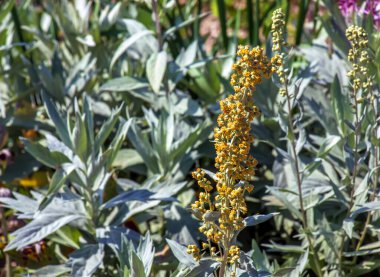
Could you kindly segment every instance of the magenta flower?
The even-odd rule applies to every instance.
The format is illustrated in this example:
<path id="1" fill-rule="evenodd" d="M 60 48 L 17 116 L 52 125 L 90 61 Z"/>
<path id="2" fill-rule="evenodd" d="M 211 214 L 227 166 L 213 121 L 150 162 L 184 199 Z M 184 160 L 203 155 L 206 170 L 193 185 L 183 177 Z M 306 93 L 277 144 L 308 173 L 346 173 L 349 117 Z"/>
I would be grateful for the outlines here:
<path id="1" fill-rule="evenodd" d="M 348 17 L 352 15 L 357 9 L 357 0 L 338 0 L 338 4 L 341 11 L 343 15 L 343 16 Z"/>
<path id="2" fill-rule="evenodd" d="M 343 15 L 348 23 L 351 24 L 351 19 L 352 17 L 355 13 L 361 16 L 364 15 L 372 15 L 376 27 L 380 29 L 380 0 L 368 0 L 364 1 L 352 0 L 338 0 L 338 5 Z"/>
<path id="3" fill-rule="evenodd" d="M 380 27 L 380 0 L 366 0 L 365 3 L 364 8 L 362 12 L 363 13 L 367 15 L 372 14 L 376 27 Z"/>

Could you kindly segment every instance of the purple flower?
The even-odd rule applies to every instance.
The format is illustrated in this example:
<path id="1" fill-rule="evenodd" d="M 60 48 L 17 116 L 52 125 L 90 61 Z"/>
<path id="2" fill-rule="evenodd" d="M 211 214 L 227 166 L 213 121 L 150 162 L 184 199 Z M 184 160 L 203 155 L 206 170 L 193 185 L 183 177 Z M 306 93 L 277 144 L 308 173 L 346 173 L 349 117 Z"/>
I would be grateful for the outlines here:
<path id="1" fill-rule="evenodd" d="M 367 0 L 365 3 L 364 8 L 365 9 L 361 12 L 367 15 L 370 14 L 372 14 L 376 27 L 380 27 L 380 0 Z"/>
<path id="2" fill-rule="evenodd" d="M 338 4 L 341 11 L 343 15 L 343 16 L 347 17 L 352 15 L 357 9 L 357 0 L 338 0 Z"/>
<path id="3" fill-rule="evenodd" d="M 363 15 L 367 15 L 371 14 L 373 17 L 374 22 L 376 27 L 380 29 L 380 0 L 368 0 L 364 1 L 352 0 L 338 0 L 338 5 L 343 15 L 350 24 L 351 22 L 352 15 L 357 14 L 361 16 Z"/>

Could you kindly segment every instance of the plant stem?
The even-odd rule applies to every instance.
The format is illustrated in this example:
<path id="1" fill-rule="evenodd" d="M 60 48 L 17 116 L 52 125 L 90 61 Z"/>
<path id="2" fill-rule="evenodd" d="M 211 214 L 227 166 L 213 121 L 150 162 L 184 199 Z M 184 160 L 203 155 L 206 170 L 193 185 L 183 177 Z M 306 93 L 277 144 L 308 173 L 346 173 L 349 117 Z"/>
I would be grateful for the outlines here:
<path id="1" fill-rule="evenodd" d="M 152 0 L 152 6 L 154 18 L 155 23 L 156 31 L 158 42 L 158 51 L 161 51 L 163 46 L 162 31 L 161 26 L 159 21 L 158 6 L 157 0 Z"/>
<path id="2" fill-rule="evenodd" d="M 377 169 L 379 165 L 378 158 L 378 147 L 376 144 L 374 152 L 375 160 L 375 168 L 376 168 L 375 172 L 373 188 L 373 193 L 370 198 L 370 202 L 372 202 L 376 199 L 375 198 L 376 193 L 375 192 L 377 189 L 378 180 L 379 176 L 378 171 Z M 371 212 L 368 212 L 365 224 L 361 236 L 357 245 L 355 251 L 359 251 L 359 250 L 363 243 L 367 232 L 368 226 L 371 220 L 372 216 Z M 355 264 L 357 260 L 358 256 L 355 256 L 353 263 Z"/>
<path id="3" fill-rule="evenodd" d="M 359 104 L 356 98 L 357 98 L 356 92 L 354 93 L 355 101 L 355 132 L 354 137 L 355 135 L 354 141 L 355 139 L 354 150 L 354 163 L 353 174 L 351 182 L 351 186 L 350 199 L 348 214 L 349 214 L 352 207 L 354 203 L 354 196 L 355 188 L 357 173 L 359 156 L 358 155 L 358 147 L 360 135 L 360 126 L 358 110 L 358 106 Z"/>
<path id="4" fill-rule="evenodd" d="M 294 155 L 294 161 L 296 173 L 296 177 L 297 183 L 300 206 L 302 217 L 302 224 L 305 231 L 306 236 L 308 240 L 312 255 L 315 266 L 317 276 L 323 276 L 318 259 L 317 254 L 314 248 L 313 242 L 310 236 L 309 231 L 307 216 L 304 206 L 303 201 L 302 182 L 301 177 L 300 168 L 296 151 L 296 146 L 294 138 L 290 140 L 291 142 L 292 151 Z M 293 118 L 292 113 L 291 96 L 288 90 L 288 82 L 286 79 L 285 84 L 285 88 L 287 101 L 288 115 L 288 123 L 290 131 L 294 137 Z"/>
<path id="5" fill-rule="evenodd" d="M 219 274 L 219 277 L 225 277 L 226 267 L 227 267 L 228 251 L 229 244 L 228 241 L 229 239 L 226 238 L 224 241 L 224 246 L 223 251 L 224 251 L 223 255 L 223 259 L 221 263 Z"/>
<path id="6" fill-rule="evenodd" d="M 1 228 L 2 226 L 3 233 L 5 240 L 5 245 L 9 244 L 8 243 L 8 234 L 7 225 L 5 217 L 5 213 L 3 207 L 0 206 L 1 222 Z M 3 252 L 5 259 L 5 275 L 6 277 L 10 277 L 12 276 L 11 269 L 11 263 L 9 254 L 5 252 Z"/>
<path id="7" fill-rule="evenodd" d="M 302 222 L 305 228 L 308 228 L 307 217 L 303 202 L 302 184 L 301 177 L 299 167 L 298 158 L 297 158 L 295 141 L 296 140 L 292 139 L 291 140 L 292 151 L 294 155 L 294 159 L 296 174 L 297 185 L 298 189 L 298 193 L 302 218 Z M 286 91 L 288 114 L 288 122 L 289 128 L 292 134 L 294 135 L 293 121 L 291 103 L 291 95 L 290 97 L 287 87 L 287 83 L 286 86 Z"/>
<path id="8" fill-rule="evenodd" d="M 227 251 L 225 249 L 224 251 L 223 258 L 220 268 L 219 273 L 219 277 L 225 277 L 225 273 L 227 264 L 227 254 L 226 256 Z"/>
<path id="9" fill-rule="evenodd" d="M 160 23 L 158 9 L 158 5 L 157 0 L 152 0 L 152 6 L 154 17 L 155 24 L 158 42 L 158 52 L 162 51 L 163 49 L 163 42 L 164 44 L 162 33 L 162 28 Z M 169 82 L 168 78 L 165 73 L 163 83 L 167 99 L 170 103 L 169 92 Z"/>
<path id="10" fill-rule="evenodd" d="M 358 108 L 359 108 L 359 104 L 357 100 L 357 92 L 355 89 L 353 95 L 354 99 L 355 119 L 355 123 L 354 128 L 355 126 L 354 137 L 354 166 L 352 174 L 351 182 L 351 186 L 350 199 L 349 206 L 347 212 L 347 217 L 348 217 L 353 206 L 354 202 L 354 196 L 356 180 L 358 168 L 358 162 L 359 158 L 358 153 L 358 146 L 360 135 L 360 126 Z M 346 235 L 345 231 L 342 238 L 342 242 L 339 253 L 339 269 L 341 276 L 342 274 L 342 265 L 344 246 Z"/>
<path id="11" fill-rule="evenodd" d="M 377 186 L 378 186 L 379 172 L 379 145 L 376 144 L 374 147 L 374 168 L 375 172 L 374 173 L 373 192 L 370 197 L 370 202 L 371 202 L 375 201 Z M 369 223 L 371 222 L 372 214 L 371 212 L 368 212 L 365 224 L 361 236 L 357 245 L 355 251 L 359 251 L 359 250 L 363 243 L 366 236 L 367 231 Z M 377 106 L 377 101 L 373 101 L 374 110 L 375 116 L 375 127 L 376 125 L 376 121 L 378 117 L 376 104 Z M 355 265 L 357 260 L 358 256 L 355 256 L 353 262 Z M 376 136 L 376 130 L 374 135 Z"/>

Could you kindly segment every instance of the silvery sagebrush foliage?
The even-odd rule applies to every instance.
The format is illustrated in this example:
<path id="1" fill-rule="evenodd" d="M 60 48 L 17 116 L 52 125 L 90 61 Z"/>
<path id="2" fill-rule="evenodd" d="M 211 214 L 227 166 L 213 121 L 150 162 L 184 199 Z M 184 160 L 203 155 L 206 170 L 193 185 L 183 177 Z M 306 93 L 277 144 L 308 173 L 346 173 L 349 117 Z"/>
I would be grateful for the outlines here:
<path id="1" fill-rule="evenodd" d="M 199 46 L 193 42 L 174 59 L 163 51 L 157 56 L 156 49 L 157 41 L 144 25 L 131 18 L 121 18 L 122 3 L 106 5 L 96 20 L 96 26 L 90 24 L 92 9 L 99 9 L 102 4 L 82 1 L 59 4 L 43 3 L 42 30 L 30 30 L 34 38 L 28 43 L 5 45 L 4 50 L 15 52 L 24 64 L 22 68 L 31 72 L 32 80 L 20 78 L 17 72 L 9 72 L 8 78 L 18 78 L 32 89 L 22 96 L 17 91 L 9 90 L 3 101 L 7 106 L 31 96 L 33 106 L 23 114 L 4 108 L 5 117 L 3 122 L 9 127 L 35 128 L 41 135 L 40 139 L 21 140 L 25 150 L 7 169 L 2 177 L 2 181 L 9 182 L 21 174 L 28 175 L 37 168 L 48 167 L 54 171 L 47 190 L 32 191 L 30 197 L 15 192 L 12 198 L 1 198 L 4 206 L 13 210 L 28 224 L 9 235 L 14 238 L 5 250 L 22 249 L 27 245 L 47 239 L 56 246 L 58 257 L 53 261 L 62 265 L 50 265 L 34 272 L 39 275 L 58 275 L 67 272 L 74 276 L 85 276 L 95 274 L 113 274 L 117 268 L 117 259 L 124 273 L 137 271 L 135 259 L 141 260 L 146 275 L 151 274 L 146 262 L 152 261 L 152 246 L 144 246 L 149 240 L 149 235 L 143 240 L 137 232 L 124 227 L 124 223 L 134 226 L 157 220 L 148 224 L 161 226 L 163 221 L 168 221 L 167 231 L 170 237 L 185 243 L 194 242 L 190 227 L 192 219 L 179 204 L 169 204 L 176 200 L 171 197 L 188 184 L 182 180 L 195 160 L 204 154 L 194 150 L 205 141 L 210 130 L 201 105 L 176 87 L 191 69 L 195 74 L 213 59 L 200 60 L 193 68 Z M 123 35 L 127 30 L 129 37 L 118 45 L 119 39 L 112 32 L 103 34 L 108 40 L 107 47 L 117 46 L 113 57 L 104 57 L 104 48 L 99 53 L 100 33 L 111 29 Z M 4 14 L 6 21 L 14 20 L 18 11 L 13 3 L 8 3 Z M 116 178 L 115 169 L 124 171 L 123 175 L 139 174 L 142 178 L 141 185 L 127 178 Z M 165 83 L 169 87 L 165 93 L 161 84 L 165 67 L 170 67 Z M 180 215 L 187 220 L 182 228 L 176 227 L 175 217 Z M 112 109 L 121 100 L 129 104 L 128 111 L 122 106 Z M 157 216 L 151 209 L 166 202 Z M 133 147 L 122 148 L 127 135 Z M 57 28 L 54 41 L 49 33 L 54 24 Z M 128 257 L 134 253 L 133 262 L 119 255 L 122 250 Z M 72 249 L 70 256 L 59 254 L 66 249 Z M 177 29 L 172 29 L 167 32 L 167 39 Z M 19 54 L 17 48 L 22 44 L 25 48 Z M 142 118 L 137 113 L 142 110 L 146 116 Z M 13 37 L 4 29 L 11 43 Z M 33 47 L 32 54 L 26 53 L 29 47 Z M 144 254 L 138 251 L 149 251 L 149 257 Z M 129 76 L 119 77 L 123 73 L 127 71 Z M 146 40 L 137 39 L 148 34 Z M 104 78 L 110 80 L 99 85 Z M 125 121 L 122 116 L 132 116 Z M 148 123 L 150 129 L 142 129 Z M 191 85 L 196 86 L 199 78 Z M 90 95 L 81 97 L 87 91 Z M 46 110 L 49 120 L 44 117 Z M 109 73 L 117 78 L 109 78 Z M 144 214 L 138 219 L 133 219 L 139 215 Z M 63 37 L 67 43 L 61 43 Z M 134 9 L 132 4 L 129 11 Z"/>
<path id="2" fill-rule="evenodd" d="M 285 1 L 268 2 L 246 1 L 248 10 L 253 4 L 261 17 L 252 16 L 262 32 L 254 41 L 261 42 L 263 48 L 237 47 L 247 41 L 238 30 L 244 29 L 245 9 L 234 5 L 229 20 L 221 21 L 222 35 L 209 47 L 202 29 L 213 22 L 208 10 L 217 8 L 201 1 L 135 1 L 124 2 L 75 0 L 71 1 L 5 1 L 0 12 L 0 200 L 1 204 L 0 257 L 8 274 L 42 276 L 343 276 L 378 275 L 380 266 L 379 227 L 379 130 L 380 36 L 366 2 L 359 13 L 359 0 L 347 19 L 340 14 L 341 0 L 309 1 L 320 14 L 313 21 L 313 31 L 306 23 L 303 44 L 293 47 L 293 36 L 300 36 L 298 22 L 295 35 L 292 29 L 293 12 Z M 225 11 L 224 1 L 216 1 L 220 19 Z"/>

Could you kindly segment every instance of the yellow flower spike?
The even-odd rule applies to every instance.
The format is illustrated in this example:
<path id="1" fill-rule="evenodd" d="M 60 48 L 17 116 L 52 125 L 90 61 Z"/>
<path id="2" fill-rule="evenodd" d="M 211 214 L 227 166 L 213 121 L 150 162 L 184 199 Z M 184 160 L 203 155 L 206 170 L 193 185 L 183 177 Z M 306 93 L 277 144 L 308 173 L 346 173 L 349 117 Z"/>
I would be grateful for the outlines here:
<path id="1" fill-rule="evenodd" d="M 272 24 L 271 28 L 273 45 L 272 50 L 275 54 L 271 60 L 273 65 L 271 69 L 272 73 L 276 72 L 279 78 L 280 82 L 283 87 L 280 89 L 279 94 L 284 97 L 286 95 L 285 86 L 286 78 L 284 68 L 284 55 L 282 51 L 286 47 L 285 34 L 285 16 L 281 9 L 278 9 L 273 12 L 272 20 Z"/>
<path id="2" fill-rule="evenodd" d="M 367 34 L 362 27 L 354 26 L 350 26 L 346 31 L 346 35 L 347 39 L 351 42 L 352 47 L 349 51 L 348 55 L 348 59 L 352 64 L 353 70 L 348 71 L 347 75 L 350 79 L 353 87 L 356 92 L 361 89 L 366 92 L 370 89 L 372 85 L 372 81 L 368 69 L 370 61 L 368 51 L 368 39 Z M 355 98 L 357 93 L 351 95 Z M 358 97 L 356 101 L 360 102 Z"/>
<path id="3" fill-rule="evenodd" d="M 269 78 L 273 72 L 273 64 L 265 55 L 263 49 L 257 47 L 250 49 L 246 46 L 239 46 L 237 52 L 238 60 L 232 67 L 234 71 L 230 80 L 235 93 L 220 101 L 221 112 L 217 120 L 217 126 L 214 130 L 214 143 L 216 151 L 215 166 L 218 170 L 216 174 L 217 181 L 214 187 L 206 177 L 204 170 L 198 169 L 191 174 L 204 191 L 199 194 L 199 198 L 192 207 L 196 206 L 199 211 L 201 211 L 203 224 L 199 229 L 211 242 L 218 244 L 221 249 L 217 258 L 214 250 L 210 249 L 211 256 L 225 264 L 233 264 L 239 259 L 240 251 L 238 247 L 230 245 L 236 233 L 244 228 L 243 217 L 247 212 L 247 207 L 244 197 L 244 191 L 251 192 L 254 187 L 248 183 L 252 179 L 257 162 L 250 154 L 250 146 L 254 139 L 250 133 L 251 129 L 251 121 L 260 114 L 258 108 L 254 105 L 253 96 L 257 85 L 265 78 Z M 208 221 L 205 215 L 211 212 L 218 213 L 215 221 Z M 215 189 L 215 196 L 211 197 L 210 192 Z M 276 57 L 273 61 L 279 63 L 280 58 Z M 194 247 L 190 245 L 192 253 L 195 253 Z M 241 181 L 244 186 L 236 186 Z M 198 206 L 204 207 L 202 211 Z"/>

